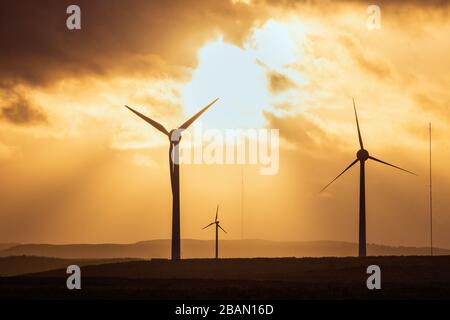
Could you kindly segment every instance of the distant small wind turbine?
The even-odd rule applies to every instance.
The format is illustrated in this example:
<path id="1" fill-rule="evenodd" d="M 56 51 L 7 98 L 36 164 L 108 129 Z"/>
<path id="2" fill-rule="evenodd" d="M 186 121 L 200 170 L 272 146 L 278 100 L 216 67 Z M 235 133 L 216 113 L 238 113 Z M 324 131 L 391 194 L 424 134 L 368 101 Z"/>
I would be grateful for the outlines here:
<path id="1" fill-rule="evenodd" d="M 210 107 L 219 99 L 216 99 L 202 109 L 183 124 L 177 129 L 171 130 L 169 133 L 164 126 L 133 109 L 127 106 L 124 106 L 148 123 L 168 137 L 170 142 L 169 155 L 170 173 L 172 193 L 172 239 L 171 256 L 172 260 L 179 260 L 181 256 L 180 249 L 180 188 L 179 165 L 179 145 L 181 138 L 181 133 L 185 130 Z"/>
<path id="2" fill-rule="evenodd" d="M 223 232 L 227 233 L 220 225 L 218 218 L 219 205 L 217 205 L 215 221 L 209 224 L 203 228 L 201 229 L 203 230 L 215 224 L 216 233 L 215 236 L 215 258 L 218 259 L 218 232 L 219 227 Z"/>
<path id="3" fill-rule="evenodd" d="M 320 191 L 321 193 L 326 189 L 335 181 L 353 166 L 358 162 L 360 163 L 360 197 L 359 202 L 360 206 L 359 209 L 359 257 L 366 257 L 366 213 L 365 190 L 365 163 L 368 159 L 387 165 L 406 172 L 415 175 L 417 175 L 414 173 L 371 156 L 370 156 L 368 151 L 364 149 L 364 147 L 359 125 L 357 113 L 354 98 L 353 103 L 357 127 L 358 132 L 359 142 L 361 149 L 357 152 L 356 159 L 341 173 Z"/>

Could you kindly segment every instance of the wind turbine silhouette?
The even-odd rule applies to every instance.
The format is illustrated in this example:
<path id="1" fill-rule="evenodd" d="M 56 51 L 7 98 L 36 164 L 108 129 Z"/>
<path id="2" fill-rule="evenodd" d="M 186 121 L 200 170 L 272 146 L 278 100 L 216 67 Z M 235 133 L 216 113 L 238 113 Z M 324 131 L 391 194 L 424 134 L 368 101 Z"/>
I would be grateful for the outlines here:
<path id="1" fill-rule="evenodd" d="M 201 229 L 203 230 L 215 224 L 216 233 L 215 244 L 215 258 L 218 259 L 218 229 L 220 228 L 223 232 L 228 233 L 220 226 L 220 222 L 218 221 L 218 217 L 219 205 L 217 205 L 215 221 L 209 224 L 203 228 Z"/>
<path id="2" fill-rule="evenodd" d="M 125 107 L 168 137 L 170 142 L 169 155 L 169 162 L 172 196 L 172 239 L 171 256 L 172 260 L 179 260 L 181 255 L 180 254 L 180 188 L 179 165 L 179 145 L 181 138 L 181 133 L 185 130 L 210 107 L 219 99 L 217 98 L 197 113 L 184 123 L 177 129 L 173 129 L 169 133 L 164 126 L 133 109 L 125 105 Z"/>
<path id="3" fill-rule="evenodd" d="M 335 181 L 340 177 L 354 165 L 359 162 L 360 164 L 360 188 L 359 211 L 359 257 L 366 257 L 366 213 L 365 190 L 365 162 L 369 159 L 395 168 L 406 172 L 411 174 L 416 175 L 416 174 L 410 171 L 404 169 L 371 156 L 364 146 L 360 130 L 359 122 L 358 118 L 354 98 L 353 101 L 354 110 L 358 133 L 359 143 L 361 149 L 357 152 L 356 156 L 357 158 L 341 173 L 320 191 L 321 193 L 325 190 Z"/>

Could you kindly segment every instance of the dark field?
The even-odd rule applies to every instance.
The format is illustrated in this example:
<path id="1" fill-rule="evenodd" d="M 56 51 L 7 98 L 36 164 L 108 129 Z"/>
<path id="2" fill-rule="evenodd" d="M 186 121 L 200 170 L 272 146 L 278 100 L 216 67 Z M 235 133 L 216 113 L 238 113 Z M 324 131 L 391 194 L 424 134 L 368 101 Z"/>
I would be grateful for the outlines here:
<path id="1" fill-rule="evenodd" d="M 389 257 L 341 258 L 225 259 L 219 261 L 203 259 L 183 260 L 175 263 L 167 260 L 135 261 L 82 267 L 82 289 L 70 291 L 66 287 L 67 274 L 64 269 L 22 276 L 0 278 L 0 298 L 44 299 L 49 298 L 72 299 L 450 299 L 450 255 L 437 257 Z M 366 286 L 367 277 L 366 268 L 373 263 L 381 267 L 381 290 L 368 290 Z"/>
<path id="2" fill-rule="evenodd" d="M 13 276 L 47 271 L 61 269 L 73 264 L 80 266 L 95 265 L 120 262 L 133 261 L 138 259 L 63 259 L 46 257 L 24 256 L 12 256 L 10 257 L 0 257 L 0 277 Z"/>

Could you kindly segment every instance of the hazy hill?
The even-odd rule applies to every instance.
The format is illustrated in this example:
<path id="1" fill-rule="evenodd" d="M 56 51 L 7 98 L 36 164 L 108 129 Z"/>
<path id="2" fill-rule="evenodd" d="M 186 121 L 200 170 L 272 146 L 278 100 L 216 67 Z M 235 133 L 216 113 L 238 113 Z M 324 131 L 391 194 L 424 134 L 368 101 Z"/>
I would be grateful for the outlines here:
<path id="1" fill-rule="evenodd" d="M 5 250 L 12 247 L 19 245 L 18 243 L 0 243 L 0 251 Z"/>
<path id="2" fill-rule="evenodd" d="M 22 244 L 10 247 L 0 251 L 0 257 L 25 255 L 71 259 L 98 259 L 121 258 L 139 258 L 143 259 L 156 258 L 168 258 L 170 254 L 170 240 L 152 240 L 128 244 L 80 244 L 62 245 L 40 244 Z M 330 241 L 295 242 L 282 242 L 262 240 L 223 240 L 220 244 L 220 256 L 225 258 L 280 257 L 314 257 L 333 256 L 340 257 L 357 255 L 357 244 L 344 242 Z M 184 239 L 182 243 L 182 258 L 208 258 L 214 256 L 214 241 Z M 429 248 L 397 247 L 369 244 L 367 250 L 369 255 L 381 256 L 402 255 L 429 255 Z M 450 249 L 435 249 L 435 255 L 450 255 Z"/>

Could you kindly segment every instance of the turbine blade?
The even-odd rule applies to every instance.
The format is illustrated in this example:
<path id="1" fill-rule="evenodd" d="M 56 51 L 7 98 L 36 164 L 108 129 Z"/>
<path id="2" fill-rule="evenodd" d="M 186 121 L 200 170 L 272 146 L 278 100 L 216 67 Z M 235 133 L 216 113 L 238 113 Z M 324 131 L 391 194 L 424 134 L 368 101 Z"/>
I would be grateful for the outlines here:
<path id="1" fill-rule="evenodd" d="M 327 189 L 331 184 L 335 181 L 347 171 L 354 165 L 358 162 L 358 159 L 357 159 L 351 163 L 347 168 L 334 179 L 320 191 L 320 193 Z"/>
<path id="2" fill-rule="evenodd" d="M 359 141 L 361 149 L 365 149 L 364 148 L 363 142 L 360 130 L 359 122 L 357 113 L 356 108 L 355 101 L 353 97 L 353 102 L 354 110 L 357 126 Z"/>
<path id="3" fill-rule="evenodd" d="M 220 98 L 217 98 L 193 116 L 178 128 L 184 130 L 186 129 L 198 118 L 210 107 Z"/>
<path id="4" fill-rule="evenodd" d="M 227 233 L 220 225 L 219 223 L 218 227 L 221 229 L 223 230 L 221 231 L 225 231 L 223 232 Z"/>
<path id="5" fill-rule="evenodd" d="M 213 223 L 215 222 L 211 223 L 200 230 L 203 230 L 209 227 L 214 224 L 216 223 Z"/>
<path id="6" fill-rule="evenodd" d="M 125 105 L 125 107 L 129 109 L 129 110 L 137 115 L 158 130 L 168 136 L 169 136 L 169 132 L 166 130 L 164 126 L 157 122 L 144 115 L 133 109 Z"/>
<path id="7" fill-rule="evenodd" d="M 381 163 L 395 168 L 400 170 L 417 176 L 417 174 L 402 168 L 386 162 L 371 156 L 369 156 L 369 159 L 376 161 Z"/>
<path id="8" fill-rule="evenodd" d="M 219 204 L 218 206 L 217 204 L 216 214 L 215 221 L 217 221 L 218 217 Z"/>

